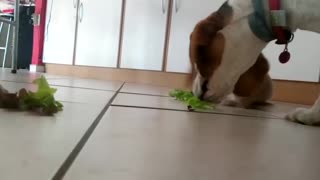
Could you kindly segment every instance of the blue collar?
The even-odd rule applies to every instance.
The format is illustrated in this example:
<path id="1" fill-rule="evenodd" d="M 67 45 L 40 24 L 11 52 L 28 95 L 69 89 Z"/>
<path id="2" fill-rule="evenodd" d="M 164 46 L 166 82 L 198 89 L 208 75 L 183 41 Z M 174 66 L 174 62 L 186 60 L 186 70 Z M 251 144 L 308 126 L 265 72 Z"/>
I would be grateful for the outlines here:
<path id="1" fill-rule="evenodd" d="M 260 39 L 266 42 L 269 42 L 275 39 L 274 35 L 271 28 L 268 24 L 266 20 L 266 8 L 264 7 L 263 0 L 252 0 L 253 8 L 254 6 L 254 11 L 253 13 L 249 15 L 249 25 L 253 33 Z"/>

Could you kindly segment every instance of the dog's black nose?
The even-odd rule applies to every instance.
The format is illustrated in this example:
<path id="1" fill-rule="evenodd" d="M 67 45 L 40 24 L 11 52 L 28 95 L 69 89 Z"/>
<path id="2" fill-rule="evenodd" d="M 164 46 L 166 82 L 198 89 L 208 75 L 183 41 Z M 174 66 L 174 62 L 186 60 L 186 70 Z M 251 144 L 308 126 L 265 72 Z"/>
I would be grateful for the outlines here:
<path id="1" fill-rule="evenodd" d="M 204 96 L 205 94 L 208 90 L 207 85 L 208 85 L 208 81 L 207 80 L 205 81 L 204 82 L 201 87 L 202 91 L 202 93 L 200 97 L 201 100 L 204 100 Z"/>

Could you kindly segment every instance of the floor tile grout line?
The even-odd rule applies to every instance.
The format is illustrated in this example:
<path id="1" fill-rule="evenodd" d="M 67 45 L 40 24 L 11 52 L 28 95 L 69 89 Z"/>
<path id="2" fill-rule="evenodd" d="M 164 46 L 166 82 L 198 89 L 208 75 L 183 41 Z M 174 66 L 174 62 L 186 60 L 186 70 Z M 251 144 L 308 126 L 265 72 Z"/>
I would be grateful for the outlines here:
<path id="1" fill-rule="evenodd" d="M 62 85 L 51 84 L 49 83 L 50 86 L 62 87 L 73 88 L 81 89 L 92 90 L 102 91 L 115 92 L 114 90 L 100 89 L 90 88 L 74 86 Z M 168 95 L 161 95 L 151 94 L 141 93 L 127 92 L 125 91 L 121 92 L 120 90 L 120 93 L 125 94 L 139 95 L 143 96 L 147 96 L 162 97 L 171 97 Z M 0 81 L 13 83 L 28 84 L 34 84 L 31 82 L 16 81 L 10 80 L 0 80 Z M 47 78 L 47 80 L 62 80 L 67 79 L 69 78 Z M 126 82 L 121 82 L 125 84 L 123 85 L 129 84 Z"/>
<path id="2" fill-rule="evenodd" d="M 100 91 L 113 92 L 117 92 L 113 90 L 101 89 L 89 88 L 83 87 L 73 86 L 61 85 L 49 84 L 52 86 L 58 87 L 62 87 L 74 89 L 78 89 L 91 90 Z"/>
<path id="3" fill-rule="evenodd" d="M 17 83 L 23 83 L 32 84 L 32 81 L 22 81 L 14 80 L 0 79 L 0 81 L 8 82 Z M 69 78 L 46 78 L 46 80 L 66 80 Z M 29 78 L 32 80 L 38 79 L 36 78 Z"/>
<path id="4" fill-rule="evenodd" d="M 49 83 L 50 86 L 60 87 L 64 87 L 74 89 L 78 89 L 93 90 L 100 91 L 113 92 L 117 92 L 113 90 L 101 89 L 90 88 L 82 87 L 75 86 L 59 85 L 51 84 Z M 34 84 L 31 82 L 20 82 L 16 81 L 4 80 L 0 80 L 0 81 L 13 83 L 26 84 Z"/>
<path id="5" fill-rule="evenodd" d="M 89 139 L 100 122 L 110 107 L 111 107 L 112 103 L 117 96 L 120 92 L 125 83 L 123 83 L 120 87 L 115 93 L 102 110 L 96 118 L 77 144 L 67 158 L 59 168 L 53 177 L 52 180 L 62 180 L 74 162 L 85 145 Z"/>
<path id="6" fill-rule="evenodd" d="M 126 91 L 122 92 L 121 89 L 122 89 L 124 85 L 129 84 L 126 82 L 121 82 L 123 83 L 121 87 L 120 87 L 118 91 L 119 91 L 118 94 L 124 94 L 137 95 L 142 96 L 157 97 L 170 98 L 170 96 L 163 95 L 147 94 L 143 93 L 125 92 Z M 76 87 L 63 85 L 59 85 L 49 84 L 52 86 L 60 87 L 64 87 L 78 89 L 94 90 L 99 91 L 114 92 L 116 91 L 110 90 L 96 89 L 92 88 Z M 221 113 L 201 112 L 197 112 L 200 113 L 215 114 L 232 115 L 234 114 Z M 7 82 L 20 83 L 24 83 L 31 84 L 31 82 L 19 82 L 7 80 L 3 80 L 1 81 Z M 280 117 L 275 115 L 271 115 L 274 116 L 271 118 L 276 119 L 284 119 Z M 174 109 L 168 109 L 164 108 L 164 110 L 171 110 L 175 111 Z M 249 115 L 245 117 L 260 117 L 258 116 L 249 116 Z M 181 111 L 183 111 L 188 112 L 190 111 L 184 110 Z M 181 110 L 177 110 L 176 111 L 178 111 L 180 111 Z M 267 111 L 263 111 L 261 112 L 265 112 Z M 149 107 L 144 107 L 147 108 Z M 139 107 L 138 105 L 137 107 Z"/>
<path id="7" fill-rule="evenodd" d="M 266 117 L 250 115 L 232 114 L 228 113 L 210 112 L 193 111 L 183 110 L 175 109 L 165 108 L 147 107 L 143 106 L 139 106 L 121 105 L 113 104 L 110 106 L 115 107 L 132 108 L 142 109 L 157 110 L 167 111 L 182 112 L 192 113 L 205 114 L 226 115 L 225 116 L 241 117 L 258 118 L 265 119 L 282 120 L 283 120 L 283 118 L 275 116 L 276 115 L 271 115 L 270 117 Z"/>
<path id="8" fill-rule="evenodd" d="M 168 95 L 169 96 L 163 95 L 149 94 L 140 93 L 128 92 L 127 92 L 120 92 L 120 94 L 124 94 L 137 95 L 145 96 L 160 97 L 171 97 Z"/>
<path id="9" fill-rule="evenodd" d="M 161 95 L 149 94 L 140 93 L 124 92 L 120 92 L 120 94 L 127 94 L 132 95 L 145 96 L 156 97 L 171 98 L 170 96 Z M 273 113 L 271 112 L 265 111 L 257 109 L 252 109 L 255 110 L 262 112 L 269 113 Z M 271 115 L 275 118 L 282 119 L 282 118 L 276 115 Z"/>

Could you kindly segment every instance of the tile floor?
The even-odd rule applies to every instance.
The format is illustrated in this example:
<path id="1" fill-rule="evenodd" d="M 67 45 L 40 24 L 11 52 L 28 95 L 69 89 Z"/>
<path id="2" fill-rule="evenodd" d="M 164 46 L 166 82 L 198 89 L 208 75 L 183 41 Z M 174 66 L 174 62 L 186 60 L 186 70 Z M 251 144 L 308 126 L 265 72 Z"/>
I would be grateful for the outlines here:
<path id="1" fill-rule="evenodd" d="M 185 106 L 167 96 L 169 88 L 119 82 L 102 81 L 67 77 L 45 74 L 50 84 L 59 90 L 56 96 L 58 100 L 62 101 L 65 107 L 64 111 L 53 117 L 38 116 L 27 112 L 14 112 L 0 109 L 0 180 L 43 180 L 47 179 L 86 180 L 101 180 L 105 179 L 122 180 L 208 180 L 216 179 L 225 180 L 318 180 L 320 176 L 320 155 L 320 129 L 288 122 L 282 119 L 284 113 L 293 109 L 298 105 L 276 102 L 271 106 L 257 110 L 248 110 L 219 106 L 214 111 L 206 112 L 187 112 Z M 33 74 L 21 71 L 16 75 L 10 74 L 8 70 L 0 70 L 0 85 L 11 91 L 16 91 L 23 87 L 33 90 L 37 88 L 30 82 L 42 74 Z"/>

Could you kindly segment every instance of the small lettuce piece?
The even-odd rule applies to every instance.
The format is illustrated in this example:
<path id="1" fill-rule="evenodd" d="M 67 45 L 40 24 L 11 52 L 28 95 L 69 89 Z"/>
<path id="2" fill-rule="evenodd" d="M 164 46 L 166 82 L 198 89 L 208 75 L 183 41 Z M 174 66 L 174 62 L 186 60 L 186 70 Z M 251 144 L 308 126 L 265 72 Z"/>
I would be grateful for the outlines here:
<path id="1" fill-rule="evenodd" d="M 54 95 L 56 93 L 57 89 L 53 88 L 51 88 L 46 79 L 43 75 L 39 78 L 32 82 L 37 85 L 38 85 L 38 90 L 35 92 L 28 91 L 24 90 L 20 90 L 20 107 L 24 110 L 41 110 L 39 111 L 45 114 L 50 115 L 51 115 L 63 110 L 63 104 L 55 100 Z"/>
<path id="2" fill-rule="evenodd" d="M 175 89 L 169 93 L 170 96 L 175 98 L 175 99 L 184 103 L 188 105 L 191 109 L 200 110 L 211 110 L 215 108 L 214 104 L 209 102 L 200 100 L 198 97 L 194 96 L 192 92 L 179 89 Z"/>

